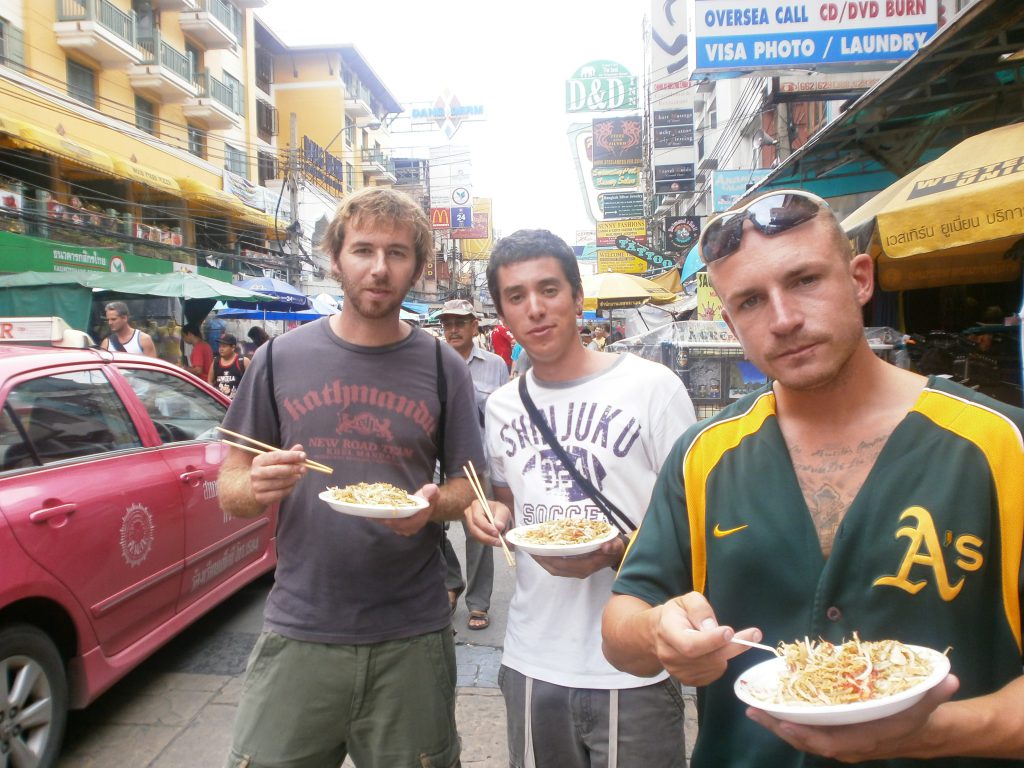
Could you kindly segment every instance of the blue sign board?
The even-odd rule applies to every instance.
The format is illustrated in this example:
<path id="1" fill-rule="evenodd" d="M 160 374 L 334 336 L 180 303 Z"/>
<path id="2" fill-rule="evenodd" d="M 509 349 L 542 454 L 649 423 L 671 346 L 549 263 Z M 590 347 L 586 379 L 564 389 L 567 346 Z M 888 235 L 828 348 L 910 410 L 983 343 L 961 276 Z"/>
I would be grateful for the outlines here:
<path id="1" fill-rule="evenodd" d="M 453 207 L 450 209 L 451 217 L 451 229 L 464 229 L 473 227 L 473 220 L 472 207 Z"/>

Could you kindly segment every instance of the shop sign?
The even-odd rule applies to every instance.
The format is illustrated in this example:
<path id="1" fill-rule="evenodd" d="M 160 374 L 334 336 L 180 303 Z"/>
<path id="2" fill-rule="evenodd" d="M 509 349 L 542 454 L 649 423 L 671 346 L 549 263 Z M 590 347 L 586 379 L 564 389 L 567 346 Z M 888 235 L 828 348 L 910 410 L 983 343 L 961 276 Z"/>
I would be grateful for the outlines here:
<path id="1" fill-rule="evenodd" d="M 623 110 L 635 110 L 638 106 L 637 78 L 629 74 L 626 68 L 615 62 L 604 60 L 597 60 L 581 66 L 566 83 L 566 113 Z"/>
<path id="2" fill-rule="evenodd" d="M 647 270 L 647 265 L 646 261 L 624 251 L 616 249 L 599 248 L 597 254 L 597 272 L 614 272 L 628 274 L 641 274 Z"/>
<path id="3" fill-rule="evenodd" d="M 639 218 L 644 216 L 644 194 L 639 192 L 623 192 L 619 193 L 602 193 L 597 196 L 602 215 L 605 219 Z"/>
<path id="4" fill-rule="evenodd" d="M 700 232 L 699 217 L 689 216 L 682 217 L 666 217 L 665 222 L 665 229 L 667 246 L 670 250 L 683 251 L 689 251 L 697 242 Z"/>
<path id="5" fill-rule="evenodd" d="M 690 19 L 693 28 L 689 61 L 692 74 L 709 75 L 722 72 L 793 69 L 827 67 L 835 71 L 850 71 L 872 62 L 899 62 L 912 56 L 936 33 L 938 22 L 938 0 L 802 0 L 798 4 L 787 0 L 691 0 Z"/>
<path id="6" fill-rule="evenodd" d="M 595 118 L 592 123 L 593 145 L 593 163 L 595 167 L 629 168 L 643 166 L 643 141 L 642 130 L 643 122 L 641 117 L 624 117 L 622 118 Z"/>
<path id="7" fill-rule="evenodd" d="M 693 109 L 689 108 L 658 110 L 653 112 L 653 140 L 654 148 L 666 148 L 691 147 L 694 143 L 693 116 Z"/>
<path id="8" fill-rule="evenodd" d="M 647 271 L 664 270 L 677 266 L 675 258 L 669 255 L 659 253 L 633 238 L 626 236 L 620 236 L 616 238 L 615 245 L 621 250 L 634 255 L 644 260 L 647 265 Z"/>
<path id="9" fill-rule="evenodd" d="M 430 209 L 431 221 L 432 229 L 451 229 L 451 218 L 450 209 L 446 207 L 436 207 Z"/>
<path id="10" fill-rule="evenodd" d="M 639 184 L 639 171 L 634 169 L 616 168 L 592 168 L 591 175 L 593 186 L 597 189 L 632 188 Z"/>
<path id="11" fill-rule="evenodd" d="M 642 219 L 632 219 L 634 220 L 600 221 L 596 223 L 596 242 L 598 246 L 614 246 L 617 236 L 624 235 L 632 238 L 638 242 L 647 243 L 646 221 Z"/>

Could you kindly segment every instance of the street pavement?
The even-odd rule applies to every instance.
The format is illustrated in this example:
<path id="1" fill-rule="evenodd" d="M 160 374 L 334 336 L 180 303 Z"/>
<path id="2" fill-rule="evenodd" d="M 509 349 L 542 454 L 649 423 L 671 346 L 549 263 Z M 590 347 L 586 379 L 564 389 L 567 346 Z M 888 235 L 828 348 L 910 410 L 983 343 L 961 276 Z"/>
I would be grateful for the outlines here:
<path id="1" fill-rule="evenodd" d="M 262 580 L 200 621 L 197 626 L 159 652 L 85 710 L 70 715 L 64 753 L 56 768 L 216 768 L 222 765 L 230 747 L 233 724 L 242 686 L 246 659 L 261 627 L 263 602 L 270 580 Z M 458 666 L 457 718 L 462 744 L 462 765 L 477 768 L 502 768 L 507 765 L 505 710 L 496 682 L 514 577 L 502 557 L 496 556 L 490 627 L 479 631 L 467 630 L 467 610 L 461 600 L 453 618 Z M 683 691 L 687 704 L 687 734 L 690 752 L 696 731 L 693 690 Z M 460 525 L 453 525 L 450 534 L 457 554 L 464 556 L 464 536 Z"/>

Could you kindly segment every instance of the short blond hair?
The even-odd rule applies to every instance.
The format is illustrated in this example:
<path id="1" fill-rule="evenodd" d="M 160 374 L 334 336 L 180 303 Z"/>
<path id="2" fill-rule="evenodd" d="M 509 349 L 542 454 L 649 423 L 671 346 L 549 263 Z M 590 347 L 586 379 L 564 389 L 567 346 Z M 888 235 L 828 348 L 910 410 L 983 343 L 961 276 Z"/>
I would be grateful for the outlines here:
<path id="1" fill-rule="evenodd" d="M 345 199 L 329 225 L 320 246 L 321 251 L 333 261 L 343 246 L 348 226 L 407 227 L 412 233 L 418 270 L 422 269 L 427 259 L 433 256 L 433 233 L 425 212 L 409 195 L 387 188 L 370 187 L 361 190 Z"/>

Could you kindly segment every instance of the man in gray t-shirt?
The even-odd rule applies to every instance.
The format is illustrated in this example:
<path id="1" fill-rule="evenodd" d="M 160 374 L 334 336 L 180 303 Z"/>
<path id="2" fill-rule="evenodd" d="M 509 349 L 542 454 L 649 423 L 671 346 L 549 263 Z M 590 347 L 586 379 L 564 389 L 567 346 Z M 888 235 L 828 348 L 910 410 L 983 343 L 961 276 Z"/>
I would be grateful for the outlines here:
<path id="1" fill-rule="evenodd" d="M 339 765 L 349 754 L 357 764 L 412 765 L 427 756 L 446 766 L 457 762 L 459 750 L 454 721 L 454 648 L 439 545 L 442 521 L 458 518 L 473 496 L 462 469 L 465 463 L 483 464 L 473 385 L 465 364 L 453 350 L 399 320 L 400 303 L 432 253 L 429 222 L 410 197 L 376 187 L 350 197 L 329 227 L 323 244 L 346 296 L 343 312 L 287 333 L 259 349 L 223 423 L 233 431 L 288 449 L 254 456 L 232 448 L 221 472 L 219 490 L 223 507 L 233 515 L 251 518 L 280 501 L 277 577 L 266 606 L 264 631 L 253 653 L 235 728 L 234 744 L 227 765 L 304 766 Z M 329 486 L 344 486 L 360 482 L 386 482 L 427 499 L 427 508 L 407 518 L 372 519 L 337 513 L 317 497 Z M 333 468 L 331 476 L 305 470 L 306 457 Z M 449 480 L 439 487 L 432 482 L 434 465 L 439 458 Z"/>

